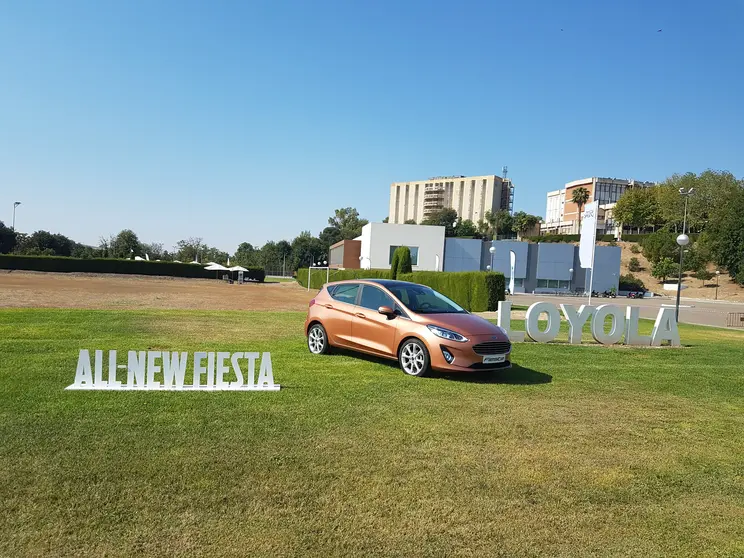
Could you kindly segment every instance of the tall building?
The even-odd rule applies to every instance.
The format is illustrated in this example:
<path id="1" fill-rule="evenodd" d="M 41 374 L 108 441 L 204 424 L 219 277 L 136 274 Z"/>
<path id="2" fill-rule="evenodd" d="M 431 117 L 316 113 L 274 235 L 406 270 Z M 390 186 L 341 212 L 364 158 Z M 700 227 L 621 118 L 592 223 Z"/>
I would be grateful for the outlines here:
<path id="1" fill-rule="evenodd" d="M 393 183 L 390 188 L 389 222 L 399 224 L 412 220 L 419 223 L 436 211 L 445 208 L 455 209 L 463 220 L 470 220 L 475 223 L 484 218 L 487 211 L 495 212 L 500 209 L 511 210 L 513 202 L 513 186 L 510 180 L 495 175 L 485 176 L 449 176 L 435 177 L 425 180 Z"/>
<path id="2" fill-rule="evenodd" d="M 572 200 L 573 192 L 580 187 L 584 187 L 589 193 L 588 203 L 599 201 L 599 213 L 597 223 L 598 230 L 609 233 L 614 231 L 615 225 L 612 221 L 611 214 L 614 205 L 628 188 L 647 188 L 657 184 L 652 182 L 598 177 L 592 177 L 567 183 L 563 189 L 547 192 L 545 220 L 541 228 L 543 233 L 552 234 L 579 234 L 579 208 Z"/>

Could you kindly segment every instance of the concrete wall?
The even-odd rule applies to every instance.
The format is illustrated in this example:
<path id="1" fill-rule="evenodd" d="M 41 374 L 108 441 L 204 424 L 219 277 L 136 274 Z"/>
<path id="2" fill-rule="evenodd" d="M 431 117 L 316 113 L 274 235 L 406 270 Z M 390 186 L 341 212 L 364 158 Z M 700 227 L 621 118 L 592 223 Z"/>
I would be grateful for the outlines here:
<path id="1" fill-rule="evenodd" d="M 597 246 L 594 259 L 594 276 L 592 289 L 600 293 L 613 288 L 618 289 L 621 257 L 621 248 L 616 246 Z"/>
<path id="2" fill-rule="evenodd" d="M 511 270 L 510 251 L 514 251 L 516 256 L 515 269 L 515 292 L 525 292 L 524 282 L 528 275 L 528 257 L 529 243 L 525 242 L 508 240 L 483 242 L 483 269 L 493 261 L 493 270 L 504 274 L 508 287 L 511 274 Z M 496 249 L 492 258 L 490 252 L 491 245 Z"/>
<path id="3" fill-rule="evenodd" d="M 444 266 L 443 270 L 448 272 L 465 271 L 477 271 L 481 270 L 483 240 L 477 239 L 451 238 L 445 238 Z"/>
<path id="4" fill-rule="evenodd" d="M 377 269 L 390 269 L 390 246 L 405 246 L 418 249 L 418 259 L 416 265 L 412 266 L 413 270 L 432 271 L 442 270 L 444 260 L 445 228 L 440 226 L 429 226 L 383 223 L 369 223 L 362 228 L 361 255 L 365 259 L 362 266 Z"/>

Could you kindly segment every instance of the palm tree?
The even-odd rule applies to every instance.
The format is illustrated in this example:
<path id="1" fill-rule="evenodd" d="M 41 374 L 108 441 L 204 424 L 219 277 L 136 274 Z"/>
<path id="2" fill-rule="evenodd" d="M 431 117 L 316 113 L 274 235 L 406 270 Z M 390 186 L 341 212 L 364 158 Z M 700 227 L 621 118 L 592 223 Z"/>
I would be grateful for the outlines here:
<path id="1" fill-rule="evenodd" d="M 572 192 L 572 202 L 578 206 L 578 210 L 579 232 L 581 229 L 581 217 L 582 209 L 589 199 L 590 195 L 589 191 L 584 187 L 577 187 Z"/>

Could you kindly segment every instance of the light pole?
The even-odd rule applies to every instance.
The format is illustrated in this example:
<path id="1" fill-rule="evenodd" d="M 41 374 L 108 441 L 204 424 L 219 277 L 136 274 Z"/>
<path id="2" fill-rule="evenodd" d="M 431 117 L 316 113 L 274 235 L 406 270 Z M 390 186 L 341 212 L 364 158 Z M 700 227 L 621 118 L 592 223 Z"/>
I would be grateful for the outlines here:
<path id="1" fill-rule="evenodd" d="M 574 270 L 573 268 L 570 268 L 569 271 L 570 276 L 569 281 L 569 291 L 573 292 L 572 291 L 572 282 Z"/>
<path id="2" fill-rule="evenodd" d="M 15 201 L 13 205 L 13 210 L 12 225 L 12 229 L 15 233 L 15 222 L 16 208 L 22 203 L 19 201 Z"/>
<path id="3" fill-rule="evenodd" d="M 491 268 L 491 265 L 487 265 L 486 268 L 486 270 L 490 272 Z"/>
<path id="4" fill-rule="evenodd" d="M 492 245 L 489 249 L 490 254 L 491 262 L 490 268 L 493 269 L 493 261 L 494 255 L 496 250 L 494 246 Z"/>
<path id="5" fill-rule="evenodd" d="M 694 188 L 685 189 L 680 187 L 679 192 L 685 199 L 684 208 L 682 233 L 677 237 L 676 241 L 680 248 L 679 271 L 675 310 L 675 320 L 679 323 L 679 309 L 681 292 L 683 268 L 684 248 L 690 241 L 689 236 L 685 233 L 686 227 L 686 220 L 688 200 L 690 196 L 694 193 Z"/>
<path id="6" fill-rule="evenodd" d="M 718 270 L 717 269 L 715 273 L 716 275 L 716 283 L 715 300 L 717 300 L 717 296 L 719 283 L 720 271 Z"/>

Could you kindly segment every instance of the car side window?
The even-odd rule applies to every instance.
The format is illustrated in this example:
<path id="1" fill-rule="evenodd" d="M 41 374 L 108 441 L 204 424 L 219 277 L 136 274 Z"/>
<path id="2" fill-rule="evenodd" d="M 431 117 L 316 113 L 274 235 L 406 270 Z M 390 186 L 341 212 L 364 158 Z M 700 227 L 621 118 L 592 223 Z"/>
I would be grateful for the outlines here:
<path id="1" fill-rule="evenodd" d="M 360 285 L 358 284 L 341 284 L 333 287 L 333 288 L 330 294 L 333 299 L 338 301 L 350 304 L 356 304 L 356 300 Z"/>
<path id="2" fill-rule="evenodd" d="M 363 285 L 360 306 L 366 308 L 377 311 L 382 306 L 387 306 L 394 309 L 395 305 L 393 299 L 380 289 L 369 285 Z"/>

